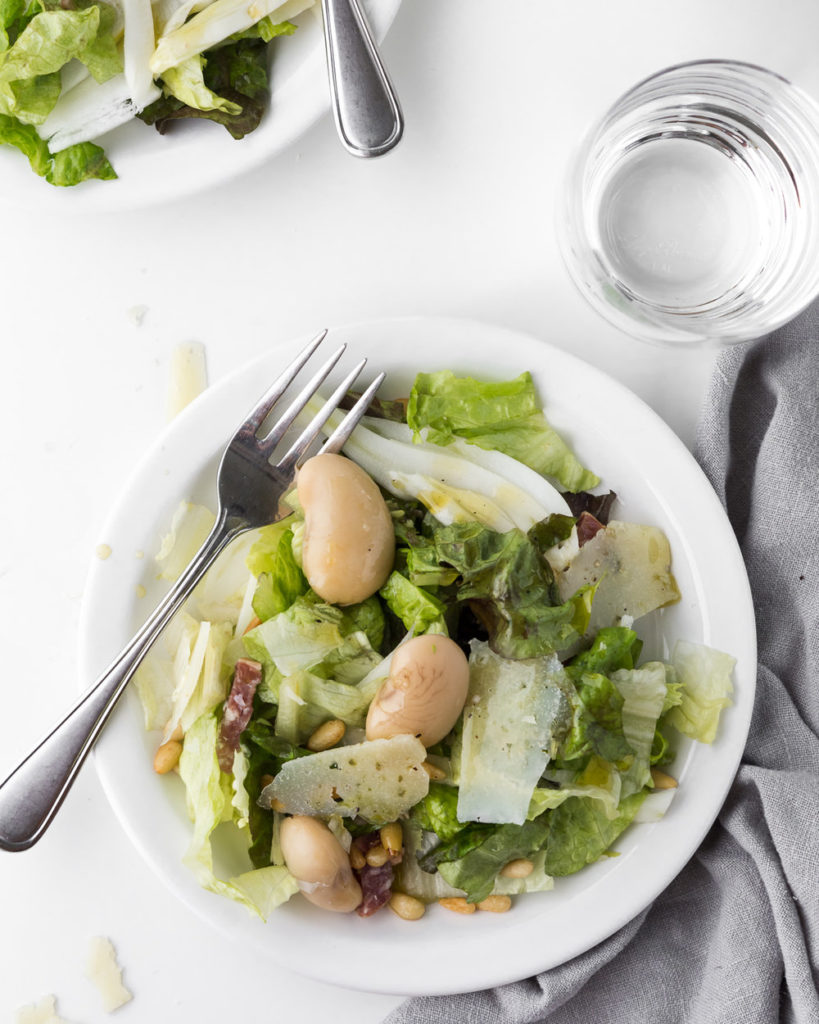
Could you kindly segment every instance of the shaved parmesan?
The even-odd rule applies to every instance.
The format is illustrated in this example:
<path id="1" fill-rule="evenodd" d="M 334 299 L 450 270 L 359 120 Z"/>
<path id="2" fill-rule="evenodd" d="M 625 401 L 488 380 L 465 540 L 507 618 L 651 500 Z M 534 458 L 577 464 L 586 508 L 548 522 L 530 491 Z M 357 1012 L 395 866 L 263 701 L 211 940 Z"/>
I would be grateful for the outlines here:
<path id="1" fill-rule="evenodd" d="M 115 950 L 109 939 L 99 936 L 91 939 L 86 967 L 86 976 L 97 988 L 101 995 L 105 1012 L 111 1012 L 131 1000 L 132 994 L 122 983 L 122 972 L 117 962 Z"/>
<path id="2" fill-rule="evenodd" d="M 378 824 L 394 821 L 425 796 L 429 787 L 429 777 L 422 767 L 427 752 L 419 739 L 409 735 L 401 735 L 388 739 L 380 739 L 332 749 L 285 763 L 273 782 L 262 791 L 260 803 L 269 805 L 272 800 L 279 799 L 290 813 L 327 817 L 334 815 L 345 817 L 361 816 L 371 823 Z"/>
<path id="3" fill-rule="evenodd" d="M 636 619 L 656 609 L 678 601 L 680 594 L 671 569 L 671 554 L 669 542 L 662 530 L 655 527 L 613 520 L 582 546 L 566 570 L 557 577 L 561 598 L 565 601 L 582 586 L 597 583 L 592 607 L 589 632 L 613 625 L 625 616 Z"/>
<path id="4" fill-rule="evenodd" d="M 526 819 L 533 790 L 548 763 L 555 730 L 565 726 L 569 715 L 567 700 L 560 687 L 565 678 L 561 664 L 555 655 L 545 658 L 512 661 L 496 655 L 486 643 L 473 640 L 471 644 L 469 694 L 464 712 L 459 779 L 458 818 L 462 821 L 522 824 Z"/>
<path id="5" fill-rule="evenodd" d="M 66 1024 L 68 1023 L 56 1013 L 56 999 L 54 995 L 46 995 L 37 1004 L 33 1004 L 19 1008 L 16 1015 L 15 1024 Z"/>
<path id="6" fill-rule="evenodd" d="M 196 341 L 177 345 L 171 354 L 170 375 L 167 410 L 167 417 L 169 422 L 208 387 L 208 380 L 204 345 Z"/>

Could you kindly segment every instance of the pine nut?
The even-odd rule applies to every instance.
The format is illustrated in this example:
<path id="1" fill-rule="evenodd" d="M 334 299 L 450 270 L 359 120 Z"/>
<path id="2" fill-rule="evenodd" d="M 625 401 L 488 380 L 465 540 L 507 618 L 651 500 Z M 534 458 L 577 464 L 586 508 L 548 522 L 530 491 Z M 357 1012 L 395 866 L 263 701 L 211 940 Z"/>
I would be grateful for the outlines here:
<path id="1" fill-rule="evenodd" d="M 307 741 L 306 745 L 308 749 L 314 752 L 324 751 L 336 745 L 343 737 L 346 731 L 346 725 L 342 720 L 336 719 L 325 722 L 317 728 Z"/>
<path id="2" fill-rule="evenodd" d="M 510 909 L 512 904 L 511 897 L 507 895 L 490 895 L 477 904 L 478 910 L 496 913 L 502 913 L 506 912 Z"/>
<path id="3" fill-rule="evenodd" d="M 660 790 L 677 788 L 678 784 L 676 779 L 656 768 L 651 768 L 651 776 L 654 783 L 654 788 Z"/>
<path id="4" fill-rule="evenodd" d="M 182 743 L 177 740 L 170 740 L 158 747 L 153 763 L 154 771 L 159 774 L 165 774 L 171 771 L 175 767 L 178 762 L 183 749 Z"/>
<path id="5" fill-rule="evenodd" d="M 279 813 L 287 813 L 287 808 L 285 804 L 278 798 L 273 798 L 271 801 L 271 809 Z"/>
<path id="6" fill-rule="evenodd" d="M 534 868 L 533 862 L 526 858 L 521 858 L 508 862 L 500 872 L 500 877 L 515 878 L 526 878 L 531 874 Z"/>
<path id="7" fill-rule="evenodd" d="M 389 858 L 389 852 L 380 844 L 369 849 L 365 855 L 367 864 L 374 867 L 379 867 L 384 865 Z"/>
<path id="8" fill-rule="evenodd" d="M 468 902 L 464 897 L 448 897 L 438 899 L 439 905 L 451 911 L 462 914 L 473 914 L 476 910 L 476 905 Z"/>
<path id="9" fill-rule="evenodd" d="M 264 788 L 269 785 L 274 781 L 274 776 L 266 773 L 261 776 L 260 781 L 262 788 Z"/>
<path id="10" fill-rule="evenodd" d="M 403 846 L 403 832 L 401 826 L 397 821 L 384 826 L 380 830 L 380 837 L 382 846 L 386 849 L 387 853 L 391 856 L 401 853 Z"/>
<path id="11" fill-rule="evenodd" d="M 349 852 L 351 867 L 355 870 L 361 870 L 367 862 L 364 854 L 359 847 L 353 844 Z"/>
<path id="12" fill-rule="evenodd" d="M 446 772 L 438 766 L 434 765 L 426 761 L 422 763 L 422 767 L 432 781 L 439 781 L 446 778 Z"/>
<path id="13" fill-rule="evenodd" d="M 182 741 L 184 734 L 181 724 L 177 724 L 168 739 L 169 740 Z"/>
<path id="14" fill-rule="evenodd" d="M 396 915 L 405 920 L 411 921 L 420 919 L 425 914 L 426 906 L 421 900 L 403 893 L 393 893 L 389 901 L 390 909 L 394 911 Z"/>

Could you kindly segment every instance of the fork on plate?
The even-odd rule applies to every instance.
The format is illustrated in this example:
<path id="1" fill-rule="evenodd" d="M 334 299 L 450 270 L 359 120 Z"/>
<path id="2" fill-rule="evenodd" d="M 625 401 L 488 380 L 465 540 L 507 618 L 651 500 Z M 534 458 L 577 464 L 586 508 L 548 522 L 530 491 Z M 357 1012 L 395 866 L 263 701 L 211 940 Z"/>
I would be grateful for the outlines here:
<path id="1" fill-rule="evenodd" d="M 341 358 L 346 346 L 341 344 L 290 402 L 269 429 L 265 429 L 266 421 L 327 334 L 326 330 L 317 335 L 270 386 L 230 440 L 222 456 L 217 473 L 217 513 L 214 527 L 185 571 L 129 643 L 78 702 L 0 786 L 0 849 L 19 851 L 32 847 L 48 828 L 120 696 L 152 644 L 222 550 L 238 535 L 280 520 L 279 501 L 293 482 L 298 466 L 309 456 L 324 426 L 362 371 L 367 359 L 362 359 L 345 377 L 282 455 L 276 454 L 296 420 Z M 379 373 L 319 449 L 317 453 L 339 452 L 365 412 L 386 374 Z"/>

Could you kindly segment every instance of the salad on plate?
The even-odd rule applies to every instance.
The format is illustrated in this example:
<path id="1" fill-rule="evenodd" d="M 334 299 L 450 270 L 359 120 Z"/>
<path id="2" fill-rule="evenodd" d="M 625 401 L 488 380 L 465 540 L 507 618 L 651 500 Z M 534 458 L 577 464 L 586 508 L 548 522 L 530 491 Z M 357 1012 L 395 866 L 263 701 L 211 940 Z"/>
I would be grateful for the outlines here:
<path id="1" fill-rule="evenodd" d="M 273 40 L 297 31 L 291 19 L 315 5 L 313 0 L 107 0 L 0 0 L 0 143 L 16 148 L 28 159 L 33 171 L 54 186 L 73 186 L 90 179 L 112 179 L 118 176 L 96 139 L 136 118 L 164 133 L 179 119 L 208 119 L 224 126 L 236 140 L 257 129 L 267 106 L 269 46 Z"/>
<path id="2" fill-rule="evenodd" d="M 509 910 L 518 895 L 544 890 L 602 858 L 631 823 L 660 821 L 677 790 L 672 764 L 680 735 L 708 744 L 716 737 L 721 710 L 731 703 L 733 657 L 677 636 L 662 657 L 643 658 L 638 621 L 679 599 L 668 540 L 658 527 L 617 519 L 617 499 L 548 423 L 529 373 L 504 381 L 479 381 L 442 371 L 418 374 L 406 401 L 376 400 L 339 455 L 322 454 L 304 462 L 278 522 L 234 541 L 207 574 L 142 665 L 135 680 L 149 730 L 160 731 L 154 769 L 180 777 L 193 830 L 185 861 L 205 888 L 237 901 L 263 918 L 297 893 L 325 910 L 370 916 L 387 905 L 403 920 L 418 919 L 432 902 L 459 913 Z M 213 514 L 202 506 L 182 503 L 157 556 L 161 576 L 171 581 L 181 573 L 213 524 Z M 214 868 L 213 840 L 225 832 L 246 851 L 247 871 L 223 879 Z"/>

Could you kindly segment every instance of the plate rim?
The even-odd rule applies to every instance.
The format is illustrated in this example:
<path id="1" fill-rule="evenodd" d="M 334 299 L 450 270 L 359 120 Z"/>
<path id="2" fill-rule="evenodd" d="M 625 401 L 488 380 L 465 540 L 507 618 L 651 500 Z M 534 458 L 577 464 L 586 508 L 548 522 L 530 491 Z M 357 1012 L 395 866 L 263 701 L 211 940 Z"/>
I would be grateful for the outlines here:
<path id="1" fill-rule="evenodd" d="M 404 973 L 380 969 L 375 977 L 352 979 L 323 961 L 320 971 L 307 970 L 290 951 L 268 950 L 281 966 L 321 980 L 364 991 L 394 994 L 449 994 L 509 983 L 561 964 L 607 938 L 643 911 L 682 870 L 713 824 L 733 782 L 750 725 L 756 679 L 756 634 L 750 586 L 738 543 L 718 497 L 691 452 L 652 408 L 623 384 L 587 362 L 532 335 L 503 326 L 467 318 L 415 316 L 362 321 L 331 328 L 330 334 L 387 334 L 388 330 L 476 332 L 487 337 L 506 338 L 524 348 L 531 347 L 567 367 L 574 369 L 631 408 L 637 419 L 649 424 L 700 484 L 701 496 L 710 495 L 710 507 L 702 515 L 706 519 L 713 515 L 720 524 L 720 541 L 727 544 L 727 558 L 739 572 L 732 585 L 736 588 L 732 617 L 744 621 L 744 650 L 731 650 L 743 668 L 741 698 L 732 709 L 734 738 L 730 751 L 720 751 L 720 786 L 706 797 L 707 813 L 698 817 L 699 826 L 686 834 L 685 857 L 672 857 L 638 901 L 608 916 L 605 926 L 584 937 L 567 939 L 559 958 L 546 957 L 534 941 L 516 947 L 516 966 L 494 959 L 492 963 L 482 963 L 478 969 L 460 966 L 448 977 L 408 984 Z M 113 539 L 116 525 L 140 480 L 156 462 L 170 439 L 199 417 L 200 411 L 262 366 L 284 360 L 290 351 L 308 338 L 284 341 L 231 371 L 199 397 L 159 435 L 133 469 L 104 522 L 105 535 Z M 225 925 L 199 897 L 205 891 L 176 884 L 169 871 L 131 821 L 103 743 L 95 751 L 94 761 L 104 792 L 126 833 L 157 876 L 197 915 L 234 939 L 240 939 L 250 931 L 238 921 L 235 926 Z M 82 678 L 88 678 L 94 659 L 89 646 L 96 593 L 107 563 L 91 562 L 79 619 L 79 662 Z M 471 949 L 485 929 L 470 934 L 457 931 L 458 941 Z M 594 883 L 576 896 L 578 908 L 588 901 Z M 537 932 L 532 926 L 542 915 L 530 916 L 521 932 Z"/>

